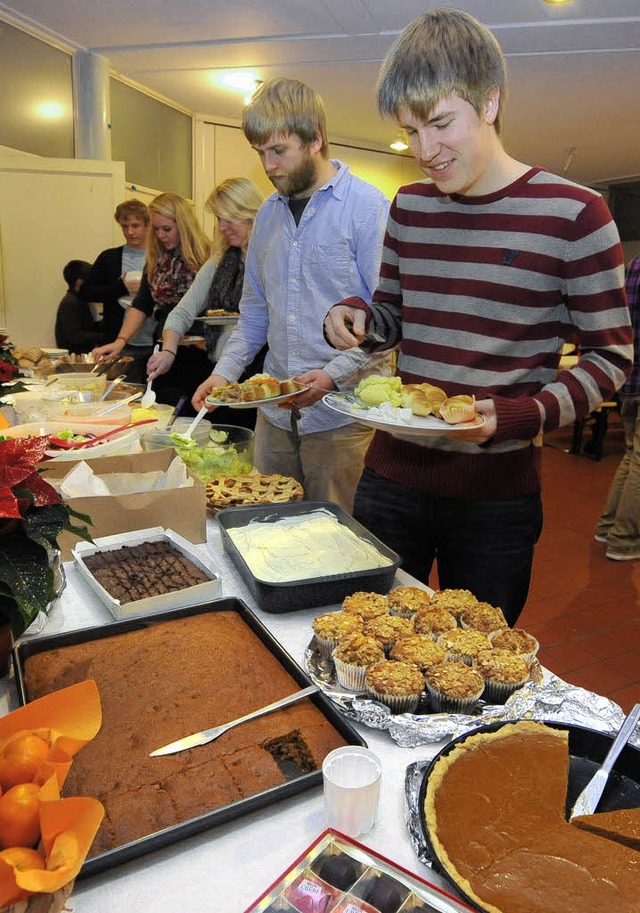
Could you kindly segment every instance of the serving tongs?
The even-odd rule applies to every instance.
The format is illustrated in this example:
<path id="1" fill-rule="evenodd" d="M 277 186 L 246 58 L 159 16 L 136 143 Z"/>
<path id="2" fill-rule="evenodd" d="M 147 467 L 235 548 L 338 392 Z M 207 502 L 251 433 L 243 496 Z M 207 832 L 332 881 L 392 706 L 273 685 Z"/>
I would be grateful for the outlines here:
<path id="1" fill-rule="evenodd" d="M 89 373 L 100 376 L 108 372 L 112 368 L 121 362 L 126 356 L 122 355 L 117 356 L 117 357 L 99 362 L 93 367 Z"/>
<path id="2" fill-rule="evenodd" d="M 133 422 L 129 422 L 111 429 L 99 435 L 89 438 L 85 441 L 75 442 L 70 441 L 50 435 L 50 442 L 56 447 L 61 450 L 77 450 L 90 447 L 115 435 L 121 432 L 138 426 L 157 422 L 157 419 L 146 419 Z"/>
<path id="3" fill-rule="evenodd" d="M 604 790 L 610 773 L 620 753 L 627 743 L 634 731 L 640 716 L 640 703 L 637 703 L 632 709 L 625 719 L 601 766 L 596 772 L 578 797 L 570 813 L 570 819 L 580 815 L 590 815 L 595 812 Z"/>
<path id="4" fill-rule="evenodd" d="M 149 756 L 154 757 L 177 753 L 185 750 L 203 745 L 216 739 L 230 729 L 242 723 L 269 713 L 299 701 L 319 691 L 319 686 L 312 685 L 232 721 L 210 729 L 203 730 L 168 744 L 151 752 Z"/>

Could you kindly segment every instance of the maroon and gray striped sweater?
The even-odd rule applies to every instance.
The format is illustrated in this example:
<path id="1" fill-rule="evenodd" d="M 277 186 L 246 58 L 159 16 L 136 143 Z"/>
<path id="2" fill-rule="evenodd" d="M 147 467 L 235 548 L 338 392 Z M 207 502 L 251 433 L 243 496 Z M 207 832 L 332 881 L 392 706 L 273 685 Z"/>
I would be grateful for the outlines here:
<path id="1" fill-rule="evenodd" d="M 446 439 L 424 439 L 425 447 L 377 432 L 365 464 L 383 476 L 437 496 L 494 500 L 519 497 L 540 490 L 538 450 L 531 442 L 542 431 L 551 430 L 587 414 L 620 387 L 631 367 L 632 335 L 624 290 L 623 254 L 610 212 L 599 194 L 534 167 L 514 183 L 493 194 L 479 197 L 447 197 L 432 184 L 420 182 L 401 188 L 392 205 L 385 239 L 379 286 L 369 307 L 360 298 L 347 301 L 371 312 L 370 328 L 387 336 L 386 346 L 400 342 L 398 372 L 405 382 L 429 381 L 452 394 L 473 392 L 478 400 L 493 397 L 497 412 L 497 433 L 488 445 L 479 446 Z M 582 352 L 579 366 L 557 374 L 563 341 L 576 337 Z"/>

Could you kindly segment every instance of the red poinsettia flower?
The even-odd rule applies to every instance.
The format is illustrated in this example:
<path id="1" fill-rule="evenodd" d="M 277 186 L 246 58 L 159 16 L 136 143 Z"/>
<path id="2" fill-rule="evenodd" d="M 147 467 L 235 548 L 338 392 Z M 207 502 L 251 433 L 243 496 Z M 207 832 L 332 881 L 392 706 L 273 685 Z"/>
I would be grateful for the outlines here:
<path id="1" fill-rule="evenodd" d="M 0 360 L 0 383 L 5 383 L 13 380 L 16 376 L 18 372 L 18 368 L 14 365 L 10 364 L 4 360 Z"/>
<path id="2" fill-rule="evenodd" d="M 60 497 L 53 487 L 45 481 L 35 468 L 35 464 L 42 460 L 48 445 L 48 436 L 40 437 L 9 439 L 0 442 L 0 517 L 11 518 L 21 518 L 32 502 L 27 498 L 18 498 L 13 489 L 30 491 L 33 500 L 33 505 L 38 507 L 51 505 L 60 501 Z"/>

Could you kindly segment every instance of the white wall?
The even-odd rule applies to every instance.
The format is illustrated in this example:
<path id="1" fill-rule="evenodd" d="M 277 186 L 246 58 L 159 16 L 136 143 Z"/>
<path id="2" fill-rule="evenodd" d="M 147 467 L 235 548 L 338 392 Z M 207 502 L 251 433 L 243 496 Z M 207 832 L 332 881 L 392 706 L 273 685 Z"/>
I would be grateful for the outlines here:
<path id="1" fill-rule="evenodd" d="M 274 187 L 266 176 L 256 153 L 249 144 L 240 128 L 212 123 L 203 123 L 197 126 L 194 136 L 195 156 L 195 195 L 196 209 L 203 222 L 206 231 L 210 234 L 213 227 L 213 217 L 204 213 L 204 203 L 208 195 L 221 181 L 231 177 L 246 177 L 254 181 L 266 197 L 274 192 Z M 414 159 L 392 153 L 383 153 L 336 144 L 331 146 L 330 153 L 332 158 L 337 158 L 347 163 L 355 174 L 379 187 L 391 200 L 400 186 L 424 178 Z"/>
<path id="2" fill-rule="evenodd" d="M 54 346 L 54 325 L 57 306 L 66 289 L 61 273 L 65 263 L 72 259 L 94 260 L 98 252 L 113 245 L 113 211 L 122 198 L 125 173 L 123 163 L 57 159 L 0 154 L 0 323 L 7 328 L 13 342 L 18 346 L 29 345 Z"/>

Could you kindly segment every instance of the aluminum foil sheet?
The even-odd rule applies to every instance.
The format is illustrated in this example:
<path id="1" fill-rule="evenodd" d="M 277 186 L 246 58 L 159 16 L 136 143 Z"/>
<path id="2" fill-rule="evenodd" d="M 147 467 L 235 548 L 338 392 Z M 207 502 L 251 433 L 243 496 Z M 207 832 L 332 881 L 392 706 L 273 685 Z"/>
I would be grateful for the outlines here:
<path id="1" fill-rule="evenodd" d="M 611 700 L 568 683 L 539 666 L 532 669 L 532 680 L 513 694 L 504 705 L 479 704 L 478 713 L 473 715 L 450 714 L 429 712 L 425 702 L 425 712 L 413 714 L 393 714 L 390 709 L 361 695 L 341 689 L 336 679 L 333 663 L 321 656 L 314 637 L 305 651 L 305 668 L 312 680 L 350 719 L 376 729 L 386 729 L 397 744 L 403 747 L 414 747 L 450 739 L 490 723 L 523 719 L 552 721 L 583 726 L 608 734 L 616 734 L 625 716 L 620 707 Z M 640 737 L 637 732 L 629 742 L 640 747 Z"/>

